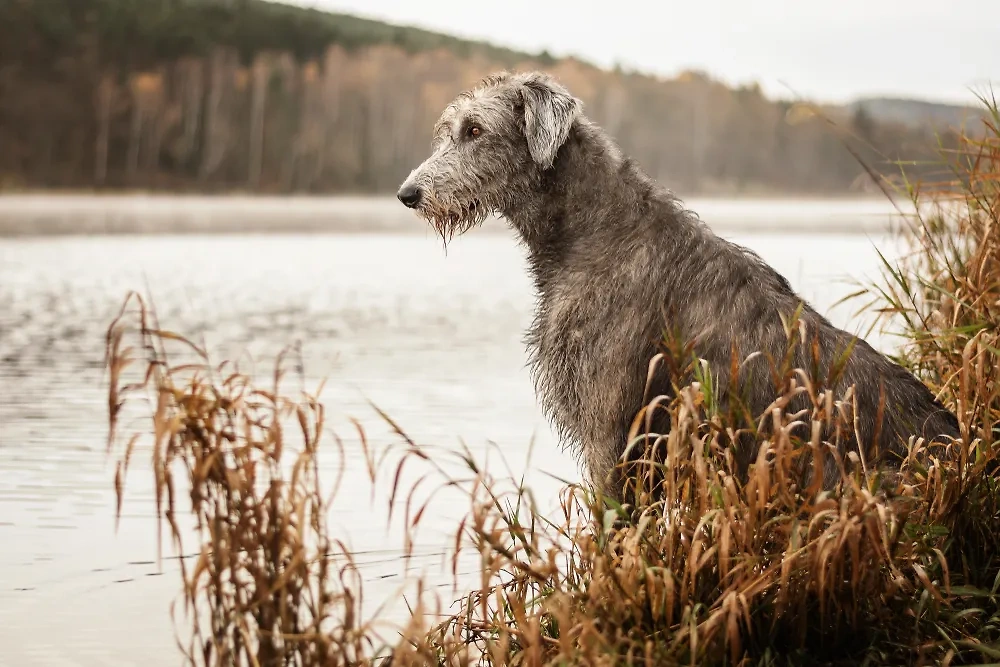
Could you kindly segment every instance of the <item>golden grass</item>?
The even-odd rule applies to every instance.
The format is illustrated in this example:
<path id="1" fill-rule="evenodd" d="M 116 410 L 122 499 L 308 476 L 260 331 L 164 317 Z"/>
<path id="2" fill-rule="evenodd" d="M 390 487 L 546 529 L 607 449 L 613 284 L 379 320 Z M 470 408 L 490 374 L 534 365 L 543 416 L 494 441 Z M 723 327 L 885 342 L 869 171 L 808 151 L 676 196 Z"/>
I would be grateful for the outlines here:
<path id="1" fill-rule="evenodd" d="M 470 473 L 459 479 L 399 431 L 402 449 L 390 497 L 406 495 L 398 471 L 409 461 L 424 467 L 426 480 L 464 491 L 470 510 L 455 531 L 455 551 L 475 554 L 484 569 L 479 586 L 457 602 L 457 611 L 433 625 L 419 603 L 409 623 L 388 640 L 360 617 L 361 578 L 348 550 L 327 528 L 325 515 L 338 498 L 321 488 L 316 457 L 323 433 L 323 409 L 314 396 L 282 394 L 282 362 L 267 390 L 225 364 L 212 368 L 203 350 L 189 345 L 197 363 L 173 362 L 165 350 L 183 339 L 159 328 L 138 297 L 109 330 L 111 441 L 119 457 L 119 501 L 137 437 L 118 436 L 120 407 L 139 394 L 152 397 L 152 468 L 156 482 L 158 515 L 180 547 L 178 486 L 188 486 L 201 554 L 194 566 L 183 568 L 187 659 L 197 665 L 363 665 L 388 652 L 394 665 L 638 665 L 975 664 L 1000 662 L 1000 485 L 998 479 L 1000 248 L 1000 114 L 991 102 L 986 134 L 966 135 L 960 151 L 945 155 L 954 177 L 929 189 L 908 187 L 921 212 L 903 232 L 914 250 L 897 266 L 886 264 L 886 281 L 870 287 L 871 304 L 903 338 L 899 359 L 928 382 L 962 423 L 963 438 L 945 458 L 913 441 L 899 475 L 888 479 L 853 460 L 840 461 L 841 481 L 829 492 L 807 475 L 838 451 L 836 437 L 853 397 L 829 392 L 818 369 L 781 368 L 769 433 L 754 433 L 755 456 L 747 476 L 738 475 L 731 449 L 747 423 L 714 408 L 708 374 L 687 385 L 685 364 L 676 367 L 677 396 L 652 401 L 671 416 L 668 435 L 645 434 L 637 417 L 636 443 L 654 455 L 640 462 L 627 503 L 621 505 L 584 486 L 566 485 L 558 515 L 543 512 L 521 482 L 492 476 L 464 452 L 453 455 Z M 418 529 L 427 505 L 406 505 L 406 526 Z M 783 408 L 795 394 L 808 396 L 809 409 L 789 415 Z M 364 459 L 373 481 L 384 462 L 363 446 Z M 808 344 L 793 321 L 788 325 L 789 345 Z M 142 362 L 142 380 L 126 383 L 129 364 Z"/>
<path id="2" fill-rule="evenodd" d="M 181 561 L 185 610 L 192 622 L 185 653 L 192 664 L 301 665 L 355 664 L 373 650 L 373 634 L 360 621 L 360 579 L 349 550 L 326 530 L 327 513 L 340 480 L 336 480 L 331 498 L 320 493 L 317 452 L 324 430 L 324 407 L 308 394 L 292 397 L 282 394 L 283 359 L 278 360 L 271 388 L 262 388 L 227 363 L 211 368 L 204 351 L 177 335 L 158 329 L 140 296 L 131 293 L 108 336 L 107 351 L 111 381 L 109 446 L 122 444 L 115 480 L 120 514 L 126 476 L 141 434 L 133 434 L 123 443 L 118 442 L 119 414 L 127 401 L 149 397 L 152 407 L 151 463 L 155 481 L 157 515 L 169 528 L 176 550 L 182 555 L 185 532 L 178 523 L 178 511 L 193 513 L 201 549 L 193 568 Z M 174 343 L 195 354 L 196 363 L 168 364 L 167 348 Z M 140 350 L 145 361 L 141 381 L 128 383 L 124 379 Z M 180 510 L 181 487 L 187 489 L 190 507 Z M 137 336 L 138 346 L 128 346 L 130 332 Z"/>

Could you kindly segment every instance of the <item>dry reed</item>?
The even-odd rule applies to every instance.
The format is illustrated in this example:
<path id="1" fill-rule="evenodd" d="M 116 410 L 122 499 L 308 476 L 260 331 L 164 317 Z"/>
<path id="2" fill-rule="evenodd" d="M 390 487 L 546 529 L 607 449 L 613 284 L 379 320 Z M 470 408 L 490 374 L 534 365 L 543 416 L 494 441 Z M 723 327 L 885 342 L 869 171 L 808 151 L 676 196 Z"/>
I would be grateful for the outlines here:
<path id="1" fill-rule="evenodd" d="M 902 233 L 914 250 L 896 266 L 886 262 L 886 280 L 865 291 L 894 332 L 903 336 L 898 359 L 921 376 L 960 418 L 963 436 L 945 457 L 914 440 L 898 474 L 887 478 L 854 457 L 839 458 L 838 438 L 854 396 L 827 390 L 838 369 L 797 369 L 775 359 L 776 394 L 767 432 L 740 414 L 722 414 L 714 402 L 710 375 L 678 345 L 665 345 L 663 360 L 672 362 L 676 395 L 654 398 L 647 410 L 666 410 L 672 426 L 667 434 L 646 434 L 640 414 L 633 430 L 636 445 L 648 454 L 635 463 L 628 501 L 621 505 L 585 486 L 566 485 L 558 515 L 543 512 L 521 482 L 492 476 L 464 452 L 453 455 L 470 473 L 461 480 L 403 435 L 400 467 L 412 459 L 442 485 L 465 491 L 470 510 L 455 532 L 455 556 L 471 550 L 483 567 L 479 587 L 457 602 L 457 611 L 432 626 L 419 605 L 388 650 L 393 665 L 640 665 L 975 664 L 1000 662 L 1000 486 L 998 480 L 1000 257 L 1000 114 L 995 103 L 986 99 L 986 133 L 967 133 L 958 152 L 944 154 L 953 176 L 931 187 L 904 186 L 920 211 Z M 323 428 L 323 408 L 313 396 L 284 397 L 280 368 L 266 391 L 225 365 L 211 369 L 204 352 L 191 345 L 199 364 L 169 363 L 164 346 L 181 338 L 158 328 L 138 299 L 139 313 L 118 319 L 108 333 L 112 443 L 119 446 L 118 498 L 137 439 L 117 436 L 117 417 L 122 404 L 139 391 L 153 396 L 153 462 L 159 514 L 180 547 L 177 483 L 187 483 L 201 547 L 196 566 L 184 569 L 184 598 L 191 618 L 187 658 L 198 665 L 337 665 L 370 663 L 385 645 L 373 627 L 360 620 L 361 579 L 348 549 L 326 529 L 325 514 L 336 497 L 321 493 L 316 456 Z M 731 448 L 750 433 L 756 454 L 746 475 L 736 469 Z M 821 489 L 816 471 L 827 456 L 837 460 L 842 478 L 832 492 Z M 129 384 L 122 377 L 140 349 L 146 368 L 142 381 Z M 418 530 L 426 505 L 406 505 L 408 529 Z M 807 395 L 810 408 L 793 415 L 783 410 L 792 395 Z M 809 344 L 794 320 L 788 323 L 789 347 Z M 374 480 L 380 463 L 365 449 L 368 470 Z M 397 468 L 391 499 L 405 495 Z M 288 419 L 302 443 L 288 448 Z M 126 335 L 138 331 L 140 346 L 129 348 Z"/>

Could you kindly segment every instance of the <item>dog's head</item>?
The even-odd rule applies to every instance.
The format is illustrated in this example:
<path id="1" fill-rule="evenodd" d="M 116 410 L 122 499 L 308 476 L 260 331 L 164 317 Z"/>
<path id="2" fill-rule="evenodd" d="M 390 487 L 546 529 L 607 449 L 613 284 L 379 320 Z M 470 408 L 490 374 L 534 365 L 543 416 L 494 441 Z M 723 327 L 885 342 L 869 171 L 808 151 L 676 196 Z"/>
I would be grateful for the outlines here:
<path id="1" fill-rule="evenodd" d="M 502 214 L 517 204 L 540 173 L 551 168 L 582 108 L 581 102 L 547 75 L 537 72 L 517 74 L 503 73 L 489 77 L 471 90 L 461 93 L 444 111 L 434 128 L 432 154 L 407 177 L 397 193 L 399 200 L 429 221 L 443 238 L 447 239 L 477 226 L 491 213 Z"/>

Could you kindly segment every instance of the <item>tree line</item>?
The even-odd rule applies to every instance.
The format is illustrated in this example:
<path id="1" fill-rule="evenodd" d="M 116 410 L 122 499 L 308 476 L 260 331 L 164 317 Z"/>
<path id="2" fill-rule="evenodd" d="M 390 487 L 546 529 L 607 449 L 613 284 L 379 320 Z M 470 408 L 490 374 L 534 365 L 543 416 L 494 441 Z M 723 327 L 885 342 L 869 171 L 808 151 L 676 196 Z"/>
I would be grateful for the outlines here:
<path id="1" fill-rule="evenodd" d="M 866 174 L 858 159 L 892 172 L 889 160 L 906 160 L 918 177 L 928 169 L 919 163 L 941 142 L 955 141 L 950 132 L 936 137 L 930 128 L 877 121 L 862 112 L 809 113 L 809 106 L 767 99 L 756 85 L 733 89 L 695 71 L 668 80 L 618 69 L 609 72 L 572 58 L 558 60 L 420 30 L 258 0 L 4 0 L 0 5 L 0 188 L 135 188 L 177 191 L 346 192 L 392 192 L 413 166 L 427 155 L 432 124 L 454 95 L 497 69 L 546 69 L 584 101 L 588 115 L 606 128 L 651 175 L 678 191 L 690 193 L 739 192 L 840 193 L 862 188 Z"/>

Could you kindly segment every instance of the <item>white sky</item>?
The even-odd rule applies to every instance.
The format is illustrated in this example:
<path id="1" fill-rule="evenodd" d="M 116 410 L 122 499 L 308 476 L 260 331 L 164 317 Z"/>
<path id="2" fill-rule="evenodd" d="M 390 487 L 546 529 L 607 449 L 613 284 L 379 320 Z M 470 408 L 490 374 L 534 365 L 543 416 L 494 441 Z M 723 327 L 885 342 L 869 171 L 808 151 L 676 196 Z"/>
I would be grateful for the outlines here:
<path id="1" fill-rule="evenodd" d="M 758 81 L 768 95 L 786 97 L 796 94 L 821 101 L 844 102 L 861 95 L 890 95 L 956 102 L 974 101 L 970 88 L 981 92 L 990 81 L 1000 97 L 1000 0 L 660 0 L 580 0 L 284 0 L 303 5 L 340 11 L 492 42 L 532 52 L 546 49 L 554 55 L 575 55 L 605 67 L 617 62 L 646 72 L 669 76 L 688 68 L 700 69 L 731 84 Z"/>

